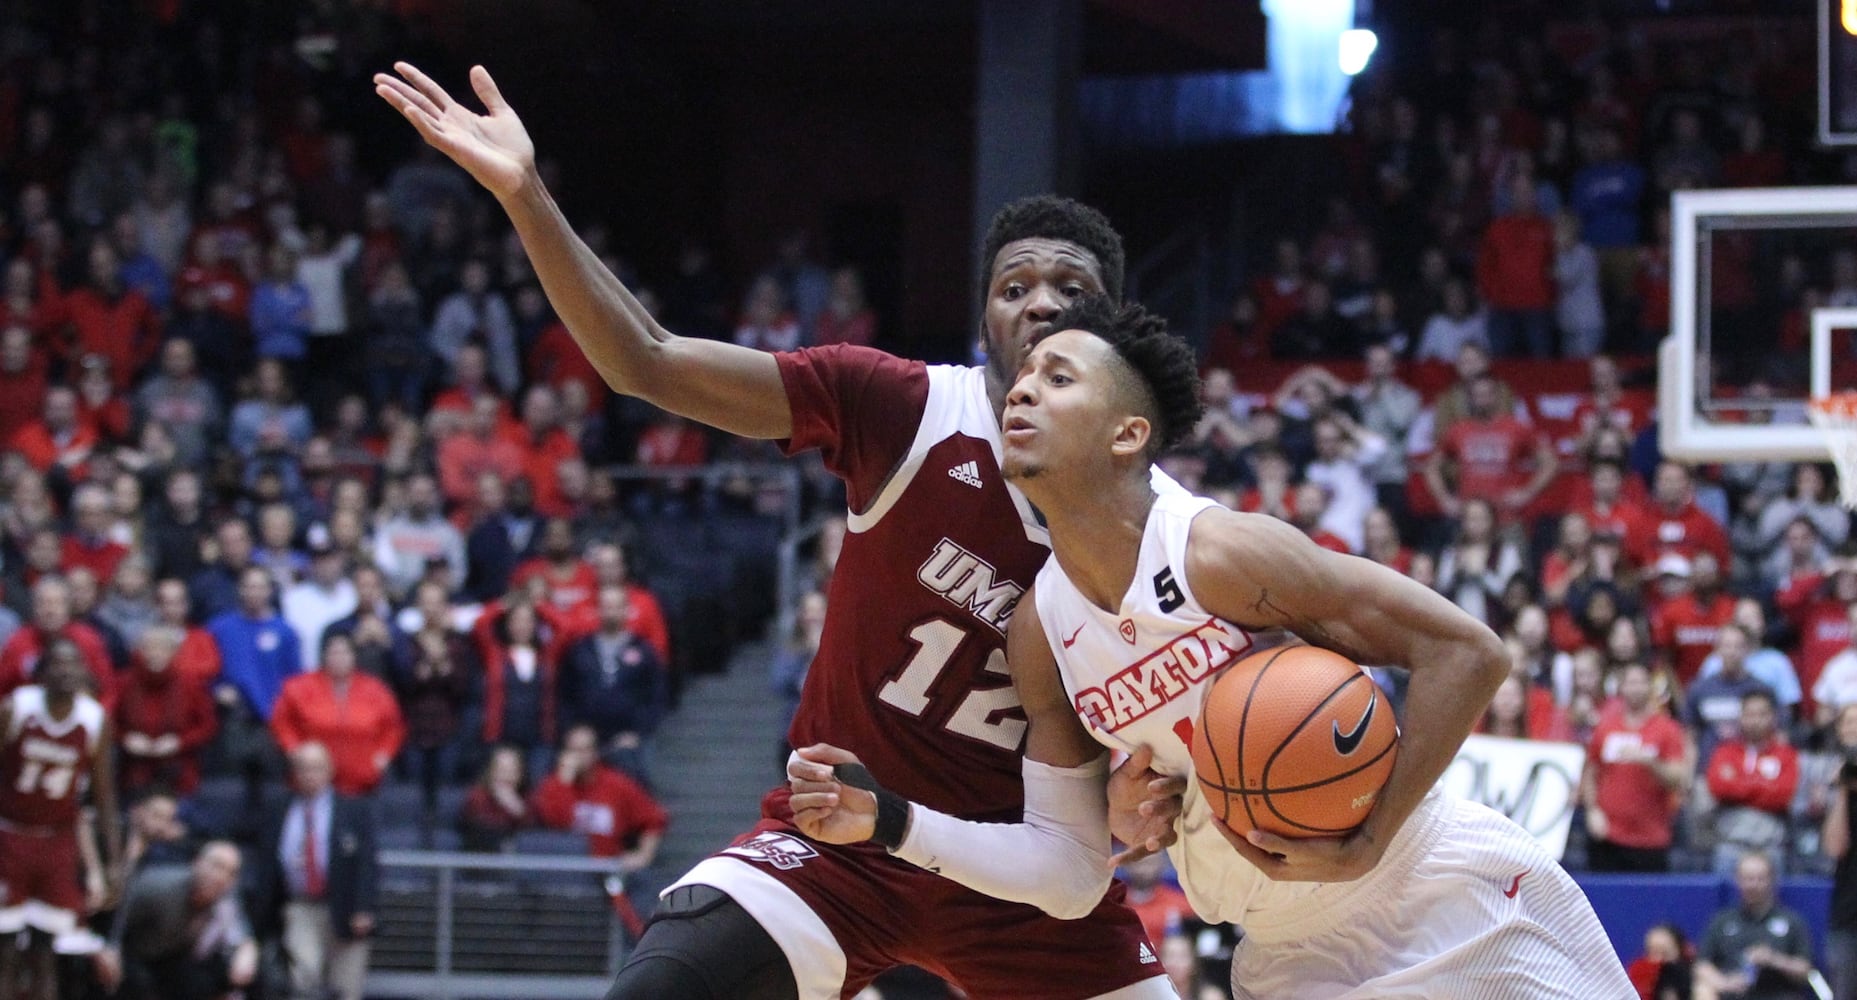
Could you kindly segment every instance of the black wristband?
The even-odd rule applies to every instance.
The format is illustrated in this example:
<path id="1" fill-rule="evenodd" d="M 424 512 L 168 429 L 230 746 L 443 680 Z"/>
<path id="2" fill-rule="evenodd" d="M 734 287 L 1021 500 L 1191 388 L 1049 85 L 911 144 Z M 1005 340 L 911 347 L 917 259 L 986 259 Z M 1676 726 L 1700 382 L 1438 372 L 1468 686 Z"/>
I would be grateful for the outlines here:
<path id="1" fill-rule="evenodd" d="M 894 852 L 900 847 L 907 832 L 910 810 L 909 802 L 896 793 L 880 788 L 875 793 L 877 804 L 875 827 L 871 840 L 883 846 L 889 851 Z"/>
<path id="2" fill-rule="evenodd" d="M 891 851 L 899 848 L 907 831 L 910 807 L 908 801 L 878 784 L 867 768 L 858 762 L 834 765 L 834 777 L 843 784 L 870 792 L 876 797 L 877 809 L 874 833 L 870 839 Z"/>

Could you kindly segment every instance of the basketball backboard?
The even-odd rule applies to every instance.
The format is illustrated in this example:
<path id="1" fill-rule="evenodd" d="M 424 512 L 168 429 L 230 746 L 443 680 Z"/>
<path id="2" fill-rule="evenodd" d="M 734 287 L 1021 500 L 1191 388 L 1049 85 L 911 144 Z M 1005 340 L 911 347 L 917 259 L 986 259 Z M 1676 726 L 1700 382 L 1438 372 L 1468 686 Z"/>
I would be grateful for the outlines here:
<path id="1" fill-rule="evenodd" d="M 1673 195 L 1670 232 L 1670 334 L 1659 351 L 1659 442 L 1666 456 L 1689 462 L 1756 460 L 1823 461 L 1828 457 L 1824 441 L 1805 419 L 1805 401 L 1833 390 L 1857 388 L 1857 187 L 1685 191 Z"/>

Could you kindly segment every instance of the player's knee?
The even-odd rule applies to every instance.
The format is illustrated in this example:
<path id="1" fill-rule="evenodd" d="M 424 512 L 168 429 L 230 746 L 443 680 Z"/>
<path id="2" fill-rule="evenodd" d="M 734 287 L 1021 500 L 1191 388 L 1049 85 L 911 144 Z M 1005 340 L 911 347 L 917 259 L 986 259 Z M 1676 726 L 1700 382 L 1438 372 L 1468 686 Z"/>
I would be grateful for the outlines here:
<path id="1" fill-rule="evenodd" d="M 784 953 L 763 927 L 727 894 L 708 886 L 683 886 L 667 894 L 606 998 L 611 1000 L 798 1000 L 795 980 Z"/>

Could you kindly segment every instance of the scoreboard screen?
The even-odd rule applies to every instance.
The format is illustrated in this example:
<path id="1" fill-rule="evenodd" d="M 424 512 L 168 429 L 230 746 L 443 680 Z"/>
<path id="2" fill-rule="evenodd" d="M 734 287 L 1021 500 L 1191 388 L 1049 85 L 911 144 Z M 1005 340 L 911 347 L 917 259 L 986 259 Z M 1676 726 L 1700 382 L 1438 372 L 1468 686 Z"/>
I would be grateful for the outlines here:
<path id="1" fill-rule="evenodd" d="M 1819 136 L 1825 145 L 1857 145 L 1857 0 L 1819 0 Z"/>

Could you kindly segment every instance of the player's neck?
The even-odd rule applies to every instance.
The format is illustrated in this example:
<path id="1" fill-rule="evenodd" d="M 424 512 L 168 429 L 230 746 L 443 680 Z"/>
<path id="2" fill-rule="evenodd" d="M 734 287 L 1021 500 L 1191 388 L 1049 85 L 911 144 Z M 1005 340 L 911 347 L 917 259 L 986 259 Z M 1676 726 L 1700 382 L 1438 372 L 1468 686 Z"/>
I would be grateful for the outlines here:
<path id="1" fill-rule="evenodd" d="M 1148 516 L 1156 497 L 1144 470 L 1142 477 L 1123 477 L 1114 488 L 1105 488 L 1101 482 L 1058 492 L 1062 494 L 1039 506 L 1046 518 L 1054 554 L 1065 575 L 1088 601 L 1110 612 L 1118 611 L 1134 576 Z"/>

